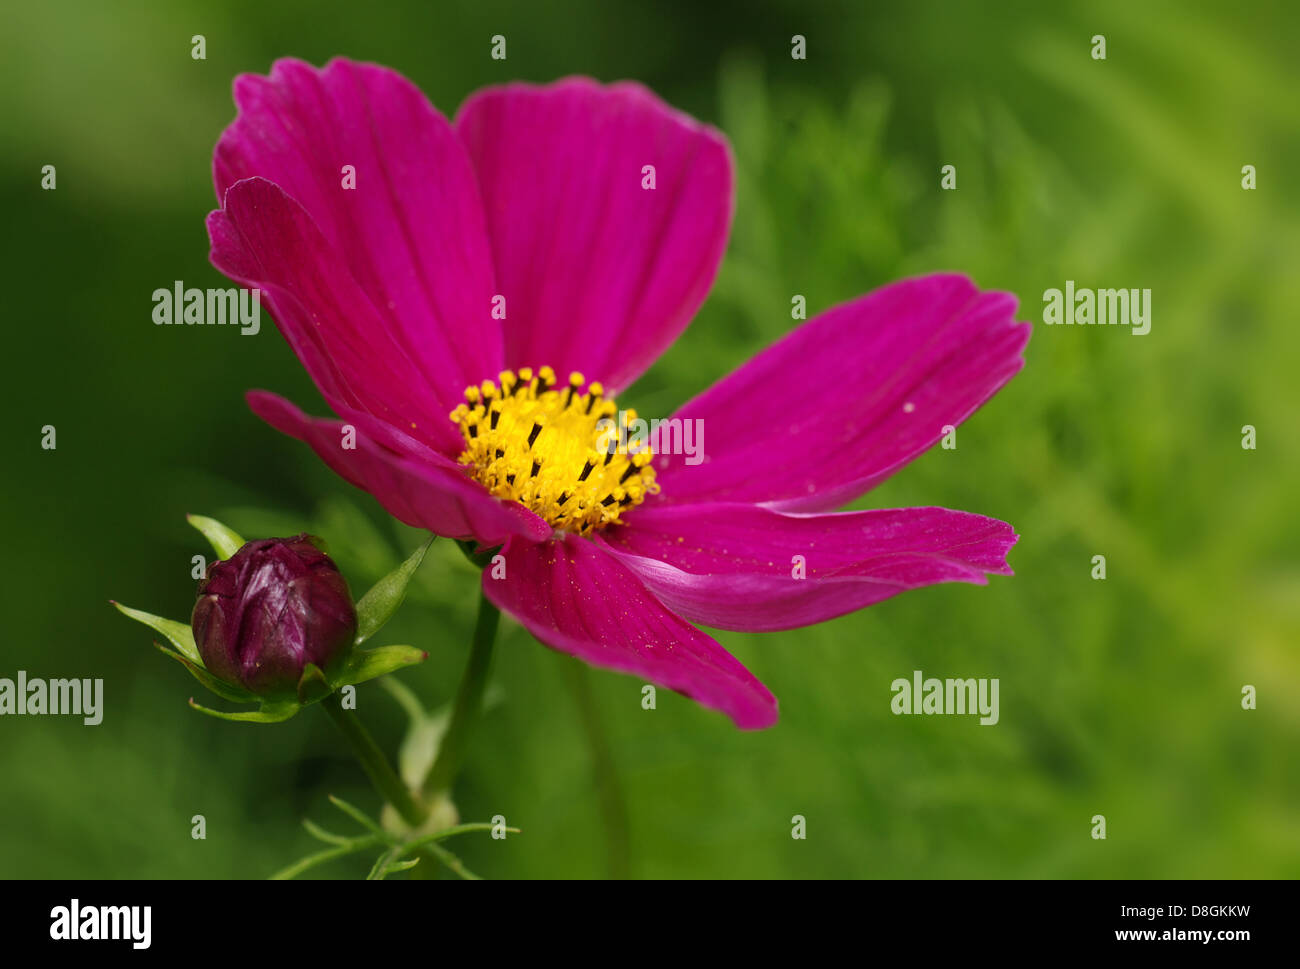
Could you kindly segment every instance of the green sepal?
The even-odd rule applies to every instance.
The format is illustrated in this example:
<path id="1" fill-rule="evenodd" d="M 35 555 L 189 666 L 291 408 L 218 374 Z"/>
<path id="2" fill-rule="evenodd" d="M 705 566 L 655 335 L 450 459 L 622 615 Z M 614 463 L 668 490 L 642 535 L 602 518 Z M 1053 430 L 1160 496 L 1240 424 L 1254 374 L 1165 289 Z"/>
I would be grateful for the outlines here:
<path id="1" fill-rule="evenodd" d="M 181 654 L 192 662 L 201 666 L 202 661 L 189 625 L 161 617 L 125 606 L 115 601 L 110 600 L 111 604 L 126 616 L 144 624 L 166 637 Z"/>
<path id="2" fill-rule="evenodd" d="M 222 523 L 212 518 L 198 515 L 187 514 L 186 518 L 189 523 L 203 534 L 211 544 L 222 561 L 234 555 L 245 543 L 244 539 L 231 529 Z"/>
<path id="3" fill-rule="evenodd" d="M 238 712 L 224 712 L 202 706 L 190 698 L 188 702 L 190 707 L 198 711 L 219 719 L 238 722 L 269 723 L 282 722 L 296 715 L 303 706 L 295 700 L 263 701 L 260 709 L 256 711 Z"/>
<path id="4" fill-rule="evenodd" d="M 394 570 L 379 580 L 365 594 L 357 604 L 358 631 L 355 643 L 359 645 L 371 637 L 391 618 L 403 601 L 408 584 L 423 560 L 435 536 L 431 536 L 416 551 Z"/>
<path id="5" fill-rule="evenodd" d="M 155 641 L 154 645 L 159 651 L 181 663 L 203 686 L 218 696 L 231 702 L 244 703 L 260 702 L 256 695 L 239 686 L 222 681 L 214 676 L 201 665 L 192 661 L 180 653 L 166 647 Z"/>
<path id="6" fill-rule="evenodd" d="M 175 649 L 153 642 L 157 649 L 180 662 L 206 689 L 228 702 L 261 704 L 257 711 L 225 712 L 205 707 L 190 699 L 189 706 L 208 715 L 229 721 L 272 723 L 290 719 L 304 706 L 320 701 L 341 687 L 359 684 L 425 660 L 427 652 L 403 645 L 351 650 L 338 673 L 328 678 L 316 664 L 307 664 L 297 684 L 296 698 L 265 699 L 235 684 L 226 683 L 211 674 L 204 665 L 189 625 L 111 602 L 120 612 L 162 634 Z M 358 622 L 357 645 L 370 637 L 388 621 L 403 601 L 409 582 L 421 564 L 433 540 L 433 535 L 396 569 L 378 581 L 357 604 Z M 231 557 L 245 544 L 241 536 L 217 520 L 202 515 L 187 515 L 187 521 L 206 537 L 221 560 Z"/>
<path id="7" fill-rule="evenodd" d="M 304 706 L 319 701 L 332 693 L 334 689 L 326 679 L 322 670 L 316 664 L 308 662 L 305 666 L 301 675 L 297 687 L 298 702 Z"/>
<path id="8" fill-rule="evenodd" d="M 356 649 L 352 650 L 340 671 L 330 681 L 335 690 L 347 685 L 355 685 L 418 663 L 427 658 L 427 652 L 408 645 L 391 645 L 369 649 Z"/>

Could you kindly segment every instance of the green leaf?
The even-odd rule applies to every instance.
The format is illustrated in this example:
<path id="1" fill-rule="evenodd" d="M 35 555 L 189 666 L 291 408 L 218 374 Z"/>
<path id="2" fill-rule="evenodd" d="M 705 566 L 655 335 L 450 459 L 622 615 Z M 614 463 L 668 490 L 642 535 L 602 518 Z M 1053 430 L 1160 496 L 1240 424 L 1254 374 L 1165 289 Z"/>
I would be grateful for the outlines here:
<path id="1" fill-rule="evenodd" d="M 312 663 L 306 663 L 297 686 L 297 694 L 299 703 L 304 706 L 318 701 L 329 695 L 333 690 L 319 667 Z"/>
<path id="2" fill-rule="evenodd" d="M 464 880 L 482 880 L 481 877 L 468 870 L 457 856 L 436 842 L 430 842 L 423 846 L 451 870 Z"/>
<path id="3" fill-rule="evenodd" d="M 313 837 L 328 844 L 337 845 L 344 845 L 350 843 L 353 839 L 328 831 L 308 818 L 303 818 L 302 823 L 305 830 Z"/>
<path id="4" fill-rule="evenodd" d="M 154 646 L 162 653 L 178 661 L 207 689 L 223 699 L 233 702 L 242 703 L 258 702 L 259 698 L 254 694 L 236 685 L 226 683 L 218 679 L 200 665 L 195 663 L 183 655 L 154 641 Z"/>
<path id="5" fill-rule="evenodd" d="M 222 523 L 212 518 L 198 515 L 190 514 L 186 516 L 188 522 L 202 533 L 209 541 L 218 555 L 222 560 L 230 558 L 245 544 L 244 539 L 235 532 Z"/>
<path id="6" fill-rule="evenodd" d="M 381 681 L 381 685 L 400 705 L 411 721 L 421 721 L 425 716 L 424 708 L 420 700 L 411 689 L 396 679 Z"/>
<path id="7" fill-rule="evenodd" d="M 476 822 L 454 826 L 432 834 L 421 836 L 406 842 L 403 847 L 409 852 L 461 834 L 482 831 L 491 831 L 497 826 L 489 822 Z M 510 833 L 519 834 L 522 829 L 507 827 L 502 830 Z"/>
<path id="8" fill-rule="evenodd" d="M 413 721 L 398 749 L 399 772 L 402 778 L 413 789 L 419 789 L 435 762 L 450 720 L 450 714 L 430 715 L 417 722 Z"/>
<path id="9" fill-rule="evenodd" d="M 111 600 L 111 604 L 125 615 L 150 627 L 167 638 L 179 652 L 193 663 L 202 666 L 202 661 L 189 625 L 131 608 Z"/>
<path id="10" fill-rule="evenodd" d="M 396 678 L 380 679 L 380 685 L 395 698 L 409 718 L 408 728 L 400 744 L 398 754 L 400 776 L 413 789 L 419 789 L 435 761 L 451 717 L 452 705 L 448 704 L 428 713 L 413 691 Z M 483 701 L 483 711 L 492 710 L 502 702 L 505 692 L 496 684 L 486 690 Z"/>
<path id="11" fill-rule="evenodd" d="M 384 880 L 391 871 L 395 870 L 402 852 L 401 846 L 397 846 L 382 854 L 375 862 L 365 880 Z"/>
<path id="12" fill-rule="evenodd" d="M 357 649 L 353 650 L 343 668 L 334 678 L 331 685 L 337 690 L 343 686 L 358 684 L 420 662 L 427 658 L 427 652 L 408 645 L 391 645 L 367 650 Z"/>
<path id="13" fill-rule="evenodd" d="M 381 840 L 373 836 L 365 836 L 345 841 L 337 847 L 325 850 L 308 856 L 270 876 L 270 880 L 288 880 L 320 864 L 381 844 Z"/>
<path id="14" fill-rule="evenodd" d="M 393 615 L 404 599 L 407 586 L 422 562 L 434 538 L 433 535 L 396 569 L 379 580 L 357 603 L 358 627 L 356 642 L 359 646 L 376 633 Z"/>
<path id="15" fill-rule="evenodd" d="M 240 722 L 263 723 L 275 723 L 284 721 L 292 717 L 301 709 L 301 705 L 295 700 L 264 702 L 260 710 L 244 712 L 222 712 L 198 705 L 191 697 L 189 704 L 193 709 L 219 719 Z"/>
<path id="16" fill-rule="evenodd" d="M 393 837 L 386 832 L 367 815 L 357 807 L 337 796 L 330 794 L 327 798 L 334 806 L 364 827 L 376 836 L 391 844 Z"/>
<path id="17" fill-rule="evenodd" d="M 450 719 L 450 705 L 434 713 L 426 713 L 421 702 L 411 690 L 395 678 L 387 678 L 380 681 L 380 685 L 391 694 L 402 707 L 409 719 L 408 728 L 399 746 L 398 755 L 399 775 L 413 789 L 418 789 L 431 768 Z"/>

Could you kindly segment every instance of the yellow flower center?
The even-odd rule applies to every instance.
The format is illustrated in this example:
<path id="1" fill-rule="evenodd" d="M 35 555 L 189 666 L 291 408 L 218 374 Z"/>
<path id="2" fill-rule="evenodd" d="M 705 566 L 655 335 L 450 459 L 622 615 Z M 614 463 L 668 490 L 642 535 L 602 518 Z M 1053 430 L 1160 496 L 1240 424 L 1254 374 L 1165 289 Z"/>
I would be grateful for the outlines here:
<path id="1" fill-rule="evenodd" d="M 518 501 L 558 529 L 583 534 L 612 523 L 619 523 L 623 512 L 641 503 L 647 494 L 658 493 L 650 447 L 627 448 L 627 425 L 637 419 L 634 410 L 620 411 L 614 399 L 605 397 L 600 382 L 587 383 L 582 373 L 571 373 L 567 386 L 557 387 L 552 368 L 504 370 L 496 383 L 489 381 L 465 389 L 465 403 L 457 406 L 449 418 L 459 426 L 467 446 L 458 459 L 493 495 Z"/>

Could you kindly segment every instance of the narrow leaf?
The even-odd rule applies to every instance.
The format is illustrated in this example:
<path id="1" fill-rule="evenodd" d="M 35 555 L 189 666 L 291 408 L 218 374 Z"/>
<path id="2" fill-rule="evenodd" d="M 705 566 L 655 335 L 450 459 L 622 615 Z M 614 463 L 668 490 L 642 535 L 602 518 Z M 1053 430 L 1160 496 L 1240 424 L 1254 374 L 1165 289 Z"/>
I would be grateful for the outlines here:
<path id="1" fill-rule="evenodd" d="M 183 623 L 167 619 L 122 605 L 110 599 L 111 604 L 125 615 L 148 626 L 167 638 L 179 652 L 192 662 L 202 666 L 202 662 L 190 626 Z"/>
<path id="2" fill-rule="evenodd" d="M 401 853 L 401 847 L 394 847 L 380 856 L 375 862 L 365 880 L 383 880 L 389 872 L 391 864 L 399 858 Z"/>
<path id="3" fill-rule="evenodd" d="M 482 880 L 481 877 L 468 870 L 457 856 L 434 841 L 425 846 L 426 850 L 430 851 L 454 873 L 466 880 Z"/>
<path id="4" fill-rule="evenodd" d="M 379 580 L 357 603 L 358 629 L 356 641 L 358 645 L 370 638 L 391 618 L 403 601 L 408 584 L 423 560 L 434 538 L 430 538 L 396 569 Z"/>
<path id="5" fill-rule="evenodd" d="M 405 843 L 405 848 L 407 852 L 426 847 L 437 842 L 462 834 L 478 831 L 491 831 L 494 827 L 493 823 L 481 822 L 460 825 L 414 839 Z M 505 831 L 516 834 L 521 833 L 521 829 L 506 827 Z"/>
<path id="6" fill-rule="evenodd" d="M 400 705 L 410 720 L 415 721 L 422 720 L 425 714 L 421 701 L 411 689 L 396 679 L 381 681 L 380 686 L 388 692 Z"/>
<path id="7" fill-rule="evenodd" d="M 378 839 L 372 836 L 364 836 L 344 843 L 338 847 L 325 850 L 303 858 L 270 876 L 270 880 L 288 880 L 316 866 L 379 844 Z"/>
<path id="8" fill-rule="evenodd" d="M 362 811 L 348 802 L 331 794 L 327 797 L 334 806 L 369 830 L 375 835 L 391 844 L 394 839 L 392 835 L 386 832 Z"/>
<path id="9" fill-rule="evenodd" d="M 258 702 L 259 698 L 255 695 L 239 686 L 226 683 L 216 678 L 203 667 L 193 662 L 183 655 L 154 641 L 154 646 L 165 655 L 178 661 L 207 689 L 223 699 L 238 703 Z"/>
<path id="10" fill-rule="evenodd" d="M 399 771 L 404 781 L 414 789 L 418 789 L 435 761 L 450 720 L 449 712 L 424 716 L 418 721 L 413 720 L 399 747 L 398 753 Z M 392 682 L 384 679 L 383 683 Z"/>
<path id="11" fill-rule="evenodd" d="M 188 522 L 206 537 L 222 561 L 234 555 L 245 543 L 242 537 L 222 523 L 212 518 L 198 515 L 190 514 L 186 516 Z"/>
<path id="12" fill-rule="evenodd" d="M 302 708 L 297 702 L 292 700 L 273 703 L 264 702 L 260 710 L 244 712 L 225 712 L 203 707 L 190 698 L 189 704 L 193 709 L 219 719 L 239 722 L 262 723 L 273 723 L 282 722 L 294 716 Z"/>
<path id="13" fill-rule="evenodd" d="M 307 663 L 304 667 L 297 688 L 297 695 L 300 704 L 305 706 L 318 701 L 329 695 L 333 691 L 320 668 L 313 663 Z"/>
<path id="14" fill-rule="evenodd" d="M 350 843 L 354 839 L 332 833 L 307 818 L 303 818 L 302 824 L 305 830 L 313 837 L 325 843 L 335 845 L 342 845 Z"/>
<path id="15" fill-rule="evenodd" d="M 358 684 L 420 662 L 427 658 L 427 652 L 408 645 L 392 645 L 371 649 L 354 649 L 343 668 L 335 677 L 331 685 L 336 689 L 346 685 Z"/>

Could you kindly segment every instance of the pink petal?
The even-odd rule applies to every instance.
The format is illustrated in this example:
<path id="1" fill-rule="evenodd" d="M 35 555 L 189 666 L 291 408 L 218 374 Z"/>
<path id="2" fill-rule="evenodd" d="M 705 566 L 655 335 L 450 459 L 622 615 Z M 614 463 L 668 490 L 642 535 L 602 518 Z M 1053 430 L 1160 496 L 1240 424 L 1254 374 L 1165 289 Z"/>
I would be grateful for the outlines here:
<path id="1" fill-rule="evenodd" d="M 750 504 L 645 505 L 628 513 L 626 525 L 605 531 L 601 539 L 665 605 L 688 619 L 718 628 L 768 632 L 813 624 L 868 606 L 904 591 L 941 582 L 987 583 L 985 573 L 1012 574 L 1005 557 L 1018 538 L 1009 524 L 979 515 L 939 508 L 912 508 L 815 515 L 789 515 Z M 795 556 L 803 556 L 803 578 L 797 577 Z"/>
<path id="2" fill-rule="evenodd" d="M 562 376 L 575 369 L 617 391 L 643 372 L 687 325 L 711 286 L 726 243 L 732 208 L 732 178 L 729 151 L 721 134 L 668 107 L 647 89 L 630 81 L 604 86 L 585 78 L 569 78 L 544 87 L 515 83 L 478 92 L 463 105 L 455 122 L 480 178 L 500 292 L 507 297 L 506 360 L 510 366 L 551 364 Z M 656 189 L 642 189 L 643 166 L 655 166 Z"/>
<path id="3" fill-rule="evenodd" d="M 240 113 L 218 141 L 212 168 L 219 201 L 240 180 L 257 175 L 274 182 L 305 209 L 369 303 L 383 343 L 393 345 L 434 389 L 438 412 L 450 411 L 467 385 L 496 374 L 501 364 L 500 322 L 492 319 L 493 272 L 476 180 L 466 153 L 450 124 L 412 83 L 390 69 L 336 58 L 320 71 L 301 61 L 284 58 L 274 64 L 269 77 L 244 73 L 235 79 L 234 96 Z M 344 165 L 355 168 L 355 189 L 342 188 Z M 283 260 L 312 257 L 292 250 Z M 264 259 L 267 251 L 257 248 L 250 256 Z M 324 312 L 322 307 L 307 305 L 309 312 Z"/>
<path id="4" fill-rule="evenodd" d="M 374 496 L 394 516 L 409 525 L 430 530 L 436 534 L 457 539 L 476 539 L 481 546 L 494 547 L 517 535 L 540 541 L 553 533 L 549 525 L 518 503 L 496 499 L 451 460 L 366 415 L 344 413 L 355 429 L 355 449 L 344 448 L 344 421 L 310 418 L 286 399 L 263 391 L 249 392 L 248 402 L 255 413 L 277 429 L 309 444 L 319 457 L 347 481 Z"/>
<path id="5" fill-rule="evenodd" d="M 944 425 L 958 425 L 1021 369 L 1030 326 L 1014 322 L 1016 299 L 1008 293 L 981 291 L 964 275 L 937 274 L 900 281 L 822 313 L 765 350 L 679 410 L 675 417 L 702 421 L 704 461 L 693 466 L 681 455 L 659 457 L 657 464 L 662 492 L 657 500 L 666 503 L 721 501 L 766 503 L 788 510 L 818 511 L 836 508 L 869 490 L 940 439 Z"/>
<path id="6" fill-rule="evenodd" d="M 334 410 L 361 409 L 397 426 L 416 424 L 420 438 L 445 453 L 459 453 L 464 441 L 447 416 L 450 409 L 398 343 L 388 327 L 350 275 L 340 254 L 325 240 L 303 208 L 276 185 L 260 177 L 237 182 L 226 194 L 225 209 L 210 214 L 211 260 L 218 269 L 245 286 L 260 289 L 276 323 Z"/>
<path id="7" fill-rule="evenodd" d="M 777 718 L 777 701 L 767 689 L 715 641 L 663 607 L 621 563 L 588 540 L 569 535 L 562 539 L 540 544 L 514 539 L 505 547 L 506 578 L 492 579 L 492 569 L 483 570 L 483 591 L 490 601 L 516 618 L 542 642 L 594 665 L 639 676 L 687 695 L 703 705 L 724 712 L 743 730 L 770 726 Z"/>

